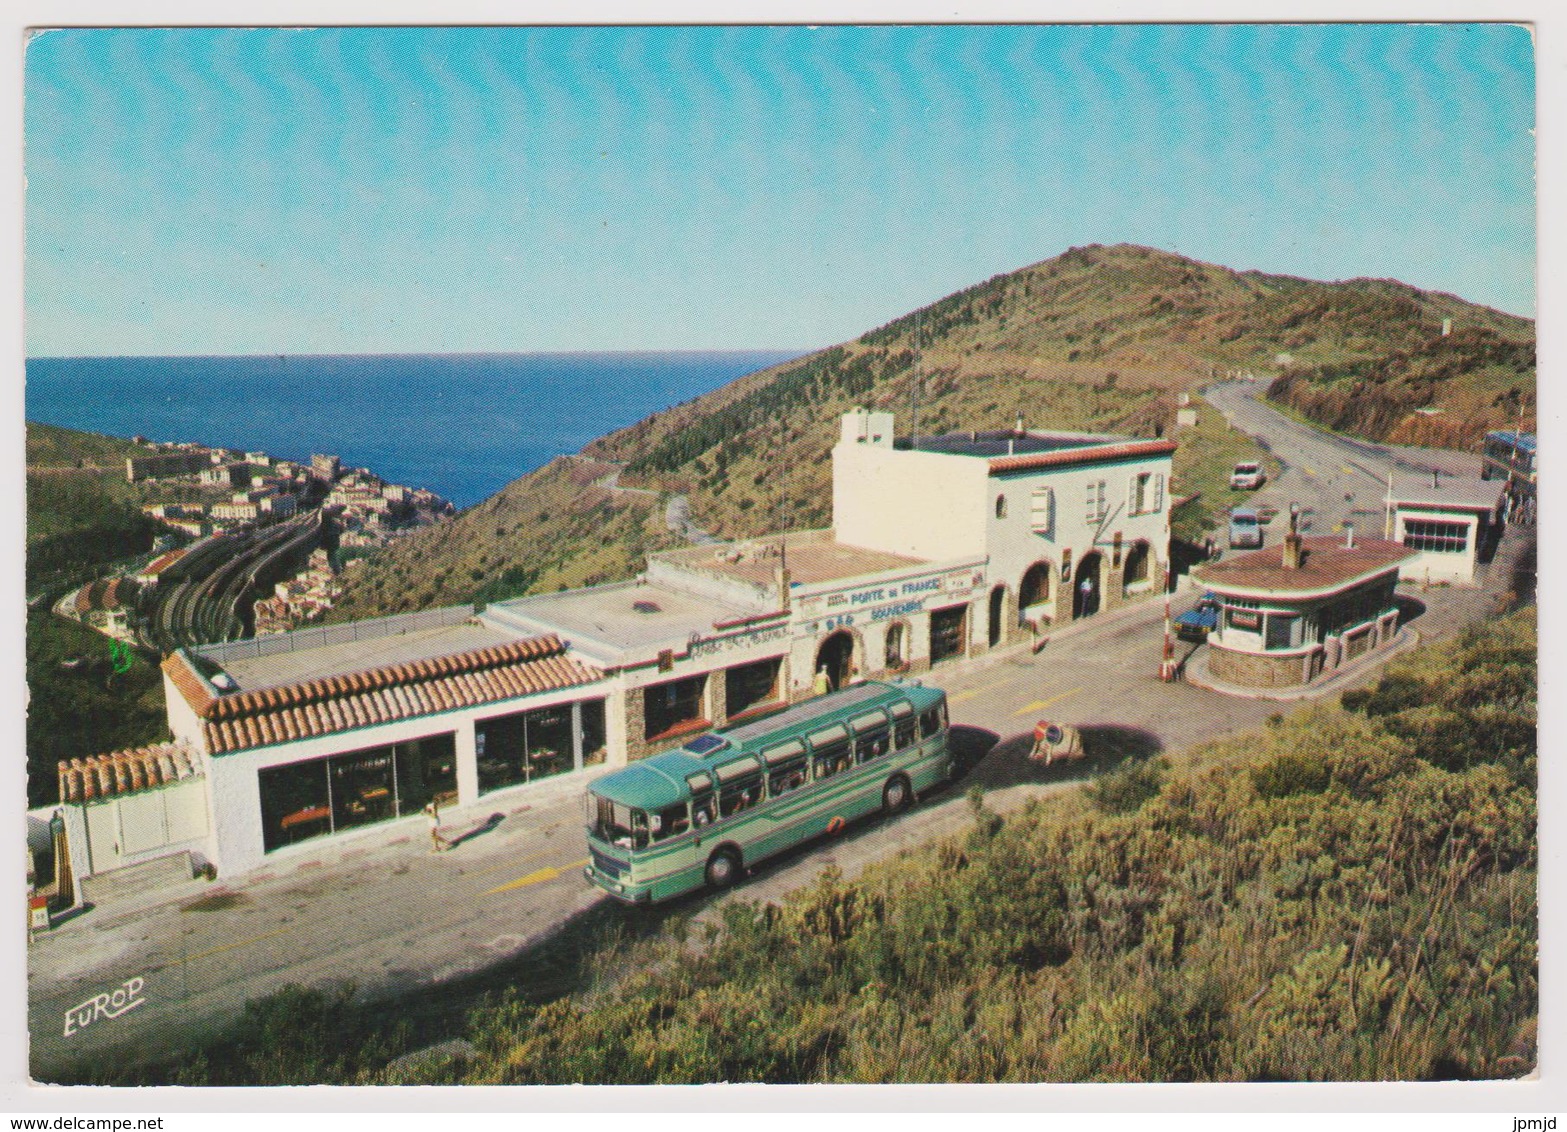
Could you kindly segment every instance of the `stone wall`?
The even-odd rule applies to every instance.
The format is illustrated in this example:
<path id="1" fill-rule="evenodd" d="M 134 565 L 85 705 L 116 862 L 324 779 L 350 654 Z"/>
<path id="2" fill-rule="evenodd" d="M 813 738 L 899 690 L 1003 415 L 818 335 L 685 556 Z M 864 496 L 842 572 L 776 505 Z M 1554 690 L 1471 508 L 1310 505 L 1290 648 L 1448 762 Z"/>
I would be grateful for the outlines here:
<path id="1" fill-rule="evenodd" d="M 1281 688 L 1299 686 L 1304 682 L 1303 655 L 1299 653 L 1283 654 L 1270 654 L 1235 651 L 1210 643 L 1209 671 L 1216 679 L 1242 687 Z"/>

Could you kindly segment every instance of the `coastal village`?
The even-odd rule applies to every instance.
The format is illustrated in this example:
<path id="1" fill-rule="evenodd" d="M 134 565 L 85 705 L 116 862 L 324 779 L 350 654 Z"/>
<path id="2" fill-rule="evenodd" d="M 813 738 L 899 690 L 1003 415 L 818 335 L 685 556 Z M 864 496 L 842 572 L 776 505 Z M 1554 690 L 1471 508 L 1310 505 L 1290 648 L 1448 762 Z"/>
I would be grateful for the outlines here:
<path id="1" fill-rule="evenodd" d="M 192 643 L 282 633 L 320 619 L 342 591 L 344 572 L 355 568 L 369 554 L 413 531 L 451 517 L 454 506 L 429 490 L 390 483 L 367 468 L 345 468 L 337 455 L 315 454 L 308 463 L 189 442 L 159 443 L 136 437 L 135 442 L 156 450 L 155 454 L 125 457 L 125 477 L 130 484 L 156 484 L 168 500 L 141 505 L 142 513 L 165 528 L 145 561 L 72 589 L 55 603 L 55 611 L 127 644 L 160 648 L 182 639 Z M 216 620 L 180 617 L 189 627 L 177 625 L 168 595 L 181 584 L 191 585 L 217 576 L 230 578 L 226 586 L 211 585 L 206 599 L 238 607 L 235 614 Z M 265 531 L 300 530 L 280 547 Z"/>

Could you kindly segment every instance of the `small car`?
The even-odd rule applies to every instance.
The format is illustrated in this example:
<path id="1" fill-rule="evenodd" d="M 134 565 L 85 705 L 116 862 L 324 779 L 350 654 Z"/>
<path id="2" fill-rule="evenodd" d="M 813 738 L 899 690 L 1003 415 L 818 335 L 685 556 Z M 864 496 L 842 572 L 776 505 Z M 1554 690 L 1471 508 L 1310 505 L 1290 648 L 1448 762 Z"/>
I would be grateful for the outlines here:
<path id="1" fill-rule="evenodd" d="M 1217 625 L 1220 607 L 1217 595 L 1211 591 L 1206 591 L 1194 607 L 1177 616 L 1174 621 L 1177 637 L 1183 640 L 1202 642 Z"/>
<path id="2" fill-rule="evenodd" d="M 1236 490 L 1256 490 L 1264 484 L 1266 477 L 1260 465 L 1256 463 L 1246 462 L 1236 464 L 1230 478 L 1230 488 Z"/>
<path id="3" fill-rule="evenodd" d="M 1263 526 L 1259 513 L 1250 509 L 1236 509 L 1230 512 L 1229 531 L 1229 545 L 1231 549 L 1255 548 L 1263 546 Z"/>

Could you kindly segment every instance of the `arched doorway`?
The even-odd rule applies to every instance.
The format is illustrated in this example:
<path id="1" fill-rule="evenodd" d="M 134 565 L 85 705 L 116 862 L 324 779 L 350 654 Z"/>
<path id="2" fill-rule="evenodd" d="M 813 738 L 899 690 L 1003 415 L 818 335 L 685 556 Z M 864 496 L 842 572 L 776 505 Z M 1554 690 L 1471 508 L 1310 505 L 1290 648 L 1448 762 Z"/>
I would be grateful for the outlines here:
<path id="1" fill-rule="evenodd" d="M 1131 546 L 1126 556 L 1123 572 L 1123 594 L 1129 594 L 1135 591 L 1148 588 L 1150 563 L 1149 544 L 1142 539 Z"/>
<path id="2" fill-rule="evenodd" d="M 1101 581 L 1100 576 L 1103 557 L 1100 552 L 1094 551 L 1084 556 L 1078 567 L 1074 576 L 1073 599 L 1073 614 L 1074 618 L 1091 616 L 1099 611 L 1101 602 Z"/>
<path id="3" fill-rule="evenodd" d="M 884 651 L 885 655 L 885 667 L 888 671 L 897 672 L 906 670 L 909 637 L 907 624 L 901 620 L 890 625 L 886 631 Z"/>
<path id="4" fill-rule="evenodd" d="M 852 677 L 854 644 L 854 636 L 847 630 L 840 630 L 828 636 L 819 647 L 816 660 L 815 673 L 820 674 L 825 671 L 829 690 L 835 690 L 846 686 Z"/>
<path id="5" fill-rule="evenodd" d="M 988 639 L 989 647 L 994 648 L 1001 643 L 1004 627 L 1003 622 L 1006 590 L 1004 585 L 997 585 L 991 590 L 989 602 L 989 616 Z"/>
<path id="6" fill-rule="evenodd" d="M 1049 619 L 1049 604 L 1051 593 L 1051 580 L 1054 567 L 1047 561 L 1040 561 L 1030 566 L 1023 576 L 1019 589 L 1019 623 L 1040 623 Z"/>

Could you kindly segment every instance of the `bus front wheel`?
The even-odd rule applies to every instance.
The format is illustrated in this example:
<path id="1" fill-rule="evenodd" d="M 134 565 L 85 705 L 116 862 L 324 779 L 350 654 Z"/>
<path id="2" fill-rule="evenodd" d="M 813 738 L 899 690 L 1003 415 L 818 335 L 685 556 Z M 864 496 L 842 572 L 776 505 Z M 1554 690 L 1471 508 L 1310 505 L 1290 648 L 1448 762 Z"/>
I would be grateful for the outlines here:
<path id="1" fill-rule="evenodd" d="M 738 879 L 741 868 L 738 856 L 731 848 L 721 848 L 713 853 L 706 866 L 705 875 L 707 884 L 714 889 L 721 889 L 729 887 Z"/>
<path id="2" fill-rule="evenodd" d="M 909 807 L 912 797 L 912 790 L 907 779 L 899 775 L 888 780 L 884 789 L 884 810 L 889 813 L 898 813 Z"/>

